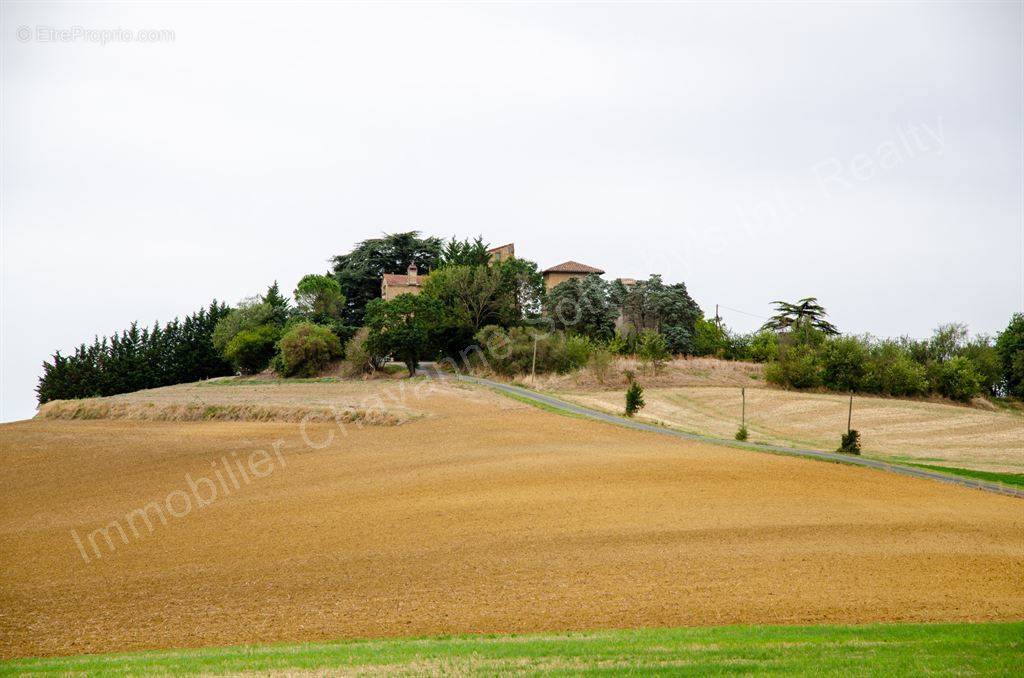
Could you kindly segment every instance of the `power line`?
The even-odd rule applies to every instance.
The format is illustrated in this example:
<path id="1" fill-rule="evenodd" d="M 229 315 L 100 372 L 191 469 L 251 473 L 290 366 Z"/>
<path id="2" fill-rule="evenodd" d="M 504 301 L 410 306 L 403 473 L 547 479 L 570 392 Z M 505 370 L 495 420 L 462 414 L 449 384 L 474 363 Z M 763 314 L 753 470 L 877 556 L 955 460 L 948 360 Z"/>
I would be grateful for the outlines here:
<path id="1" fill-rule="evenodd" d="M 765 320 L 769 320 L 769 317 L 759 315 L 722 305 L 721 304 L 721 308 L 742 314 L 761 319 Z"/>

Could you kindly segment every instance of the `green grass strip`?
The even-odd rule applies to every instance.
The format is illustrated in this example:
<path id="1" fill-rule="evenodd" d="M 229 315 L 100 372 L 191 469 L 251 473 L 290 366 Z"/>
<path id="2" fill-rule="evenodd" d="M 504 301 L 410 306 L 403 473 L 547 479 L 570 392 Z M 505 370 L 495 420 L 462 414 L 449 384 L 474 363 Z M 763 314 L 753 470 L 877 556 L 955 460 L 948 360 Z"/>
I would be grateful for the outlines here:
<path id="1" fill-rule="evenodd" d="M 912 466 L 930 470 L 937 471 L 959 476 L 988 481 L 1001 483 L 1012 486 L 1024 487 L 1024 474 L 1006 473 L 983 471 L 917 463 L 903 462 L 904 465 Z"/>
<path id="2" fill-rule="evenodd" d="M 0 674 L 39 673 L 122 675 L 355 670 L 376 670 L 383 674 L 474 674 L 612 675 L 621 673 L 691 675 L 755 674 L 842 675 L 1020 675 L 1024 668 L 1024 622 L 965 624 L 886 624 L 859 626 L 751 626 L 626 630 L 526 635 L 506 635 L 377 640 L 162 651 L 60 658 L 21 659 L 0 663 Z"/>

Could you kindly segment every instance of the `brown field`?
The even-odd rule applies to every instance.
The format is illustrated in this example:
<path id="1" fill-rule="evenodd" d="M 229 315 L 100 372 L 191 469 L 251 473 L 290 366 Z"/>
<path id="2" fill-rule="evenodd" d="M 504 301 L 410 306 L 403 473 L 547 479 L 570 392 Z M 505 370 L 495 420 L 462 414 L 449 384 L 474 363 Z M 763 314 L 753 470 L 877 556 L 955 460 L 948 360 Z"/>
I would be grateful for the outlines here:
<path id="1" fill-rule="evenodd" d="M 0 426 L 4 472 L 0 478 L 0 652 L 3 657 L 357 637 L 722 624 L 1024 619 L 1024 501 L 871 470 L 688 442 L 545 412 L 475 388 L 427 388 L 394 401 L 419 416 L 399 426 L 300 424 L 283 422 L 78 420 L 39 419 Z M 367 396 L 387 397 L 380 382 L 218 387 L 202 398 L 272 401 L 307 397 L 356 404 Z M 215 481 L 224 462 L 240 463 L 257 458 L 262 476 L 222 485 L 206 508 L 183 509 L 190 482 Z M 127 527 L 127 513 L 156 501 L 174 514 L 135 535 Z M 113 550 L 94 533 L 101 558 L 89 547 L 89 533 L 116 520 L 126 531 L 126 544 L 111 527 Z M 303 442 L 303 429 L 311 442 L 334 440 L 317 450 Z"/>
<path id="2" fill-rule="evenodd" d="M 799 392 L 766 387 L 760 378 L 761 366 L 708 359 L 674 360 L 660 375 L 650 375 L 631 363 L 645 389 L 646 406 L 638 418 L 713 437 L 732 438 L 739 426 L 741 413 L 740 386 L 746 386 L 747 419 L 750 441 L 824 450 L 836 449 L 847 424 L 848 395 Z M 1019 411 L 991 410 L 942 402 L 859 396 L 854 398 L 853 427 L 861 432 L 864 456 L 989 471 L 1024 473 L 1024 417 Z M 622 411 L 624 387 L 614 378 L 601 385 L 588 371 L 573 375 L 538 379 L 538 388 L 551 391 L 573 402 L 611 412 Z"/>

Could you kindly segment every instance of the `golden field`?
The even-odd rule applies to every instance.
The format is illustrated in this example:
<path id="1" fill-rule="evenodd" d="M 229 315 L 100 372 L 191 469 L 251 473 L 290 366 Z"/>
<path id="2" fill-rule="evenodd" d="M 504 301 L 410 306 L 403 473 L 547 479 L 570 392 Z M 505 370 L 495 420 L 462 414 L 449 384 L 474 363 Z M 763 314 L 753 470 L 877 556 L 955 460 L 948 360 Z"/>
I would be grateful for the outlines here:
<path id="1" fill-rule="evenodd" d="M 479 388 L 410 380 L 400 395 L 392 381 L 197 385 L 121 398 L 147 410 L 150 401 L 172 406 L 184 395 L 204 407 L 234 404 L 282 407 L 313 401 L 320 406 L 406 413 L 400 422 L 372 426 L 360 420 L 333 422 L 40 418 L 0 426 L 5 472 L 0 478 L 0 649 L 4 657 L 341 638 L 749 623 L 1004 620 L 1024 618 L 1024 504 L 1022 500 L 871 470 L 689 442 L 546 412 Z M 166 516 L 148 528 L 127 517 L 155 502 Z M 202 485 L 203 507 L 190 484 Z"/>

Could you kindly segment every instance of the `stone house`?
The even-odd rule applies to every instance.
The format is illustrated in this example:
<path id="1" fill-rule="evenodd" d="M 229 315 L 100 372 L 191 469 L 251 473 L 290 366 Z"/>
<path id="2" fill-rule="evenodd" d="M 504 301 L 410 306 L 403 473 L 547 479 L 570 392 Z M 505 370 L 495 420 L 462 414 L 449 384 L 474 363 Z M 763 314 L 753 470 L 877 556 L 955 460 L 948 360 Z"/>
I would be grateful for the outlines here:
<path id="1" fill-rule="evenodd" d="M 542 271 L 542 275 L 546 291 L 550 291 L 554 287 L 561 283 L 571 279 L 580 278 L 592 274 L 602 275 L 605 271 L 588 265 L 573 261 L 567 261 Z"/>
<path id="2" fill-rule="evenodd" d="M 506 260 L 514 258 L 515 252 L 514 243 L 510 243 L 489 249 L 487 252 L 490 256 L 490 263 L 499 263 Z"/>
<path id="3" fill-rule="evenodd" d="M 409 293 L 412 294 L 419 294 L 421 287 L 423 278 L 418 275 L 418 268 L 413 262 L 408 268 L 406 274 L 384 274 L 381 283 L 381 297 L 386 301 L 391 300 L 401 294 Z"/>

